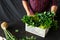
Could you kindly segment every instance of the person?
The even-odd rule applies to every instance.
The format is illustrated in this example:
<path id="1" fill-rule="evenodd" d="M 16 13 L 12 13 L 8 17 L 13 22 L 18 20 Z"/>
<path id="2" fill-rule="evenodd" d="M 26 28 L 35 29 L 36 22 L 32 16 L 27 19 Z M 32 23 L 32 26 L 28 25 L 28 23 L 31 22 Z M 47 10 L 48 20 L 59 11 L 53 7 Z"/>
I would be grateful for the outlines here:
<path id="1" fill-rule="evenodd" d="M 22 2 L 24 9 L 25 9 L 28 16 L 32 16 L 37 12 L 41 13 L 40 12 L 48 11 L 56 13 L 58 7 L 57 4 L 57 0 L 22 0 Z"/>

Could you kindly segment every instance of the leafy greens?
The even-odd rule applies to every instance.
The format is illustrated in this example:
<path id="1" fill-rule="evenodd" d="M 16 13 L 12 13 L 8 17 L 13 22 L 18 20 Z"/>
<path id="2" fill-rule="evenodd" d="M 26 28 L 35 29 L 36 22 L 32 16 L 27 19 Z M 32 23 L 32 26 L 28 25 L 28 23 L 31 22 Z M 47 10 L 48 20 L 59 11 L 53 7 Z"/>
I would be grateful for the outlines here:
<path id="1" fill-rule="evenodd" d="M 54 13 L 52 12 L 46 12 L 46 11 L 42 13 L 37 13 L 33 16 L 29 16 L 25 15 L 22 19 L 23 22 L 27 24 L 32 26 L 33 27 L 39 27 L 44 29 L 49 28 L 51 28 L 52 24 L 54 25 L 54 24 L 58 25 L 57 24 L 52 22 L 55 22 L 54 17 Z"/>

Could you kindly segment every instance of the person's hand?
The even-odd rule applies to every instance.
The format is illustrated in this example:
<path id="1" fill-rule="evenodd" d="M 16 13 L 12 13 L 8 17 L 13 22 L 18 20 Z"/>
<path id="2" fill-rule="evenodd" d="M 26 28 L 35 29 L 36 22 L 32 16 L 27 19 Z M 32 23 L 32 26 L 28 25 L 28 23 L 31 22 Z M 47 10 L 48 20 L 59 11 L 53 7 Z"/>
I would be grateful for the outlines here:
<path id="1" fill-rule="evenodd" d="M 8 27 L 8 23 L 6 22 L 2 22 L 1 24 L 1 28 L 4 29 L 6 29 Z"/>
<path id="2" fill-rule="evenodd" d="M 27 16 L 34 16 L 34 14 L 27 14 Z"/>
<path id="3" fill-rule="evenodd" d="M 57 5 L 52 5 L 51 8 L 51 12 L 52 14 L 53 12 L 55 17 L 58 7 Z"/>
<path id="4" fill-rule="evenodd" d="M 27 13 L 27 16 L 34 16 L 34 13 L 29 13 L 31 12 Z"/>

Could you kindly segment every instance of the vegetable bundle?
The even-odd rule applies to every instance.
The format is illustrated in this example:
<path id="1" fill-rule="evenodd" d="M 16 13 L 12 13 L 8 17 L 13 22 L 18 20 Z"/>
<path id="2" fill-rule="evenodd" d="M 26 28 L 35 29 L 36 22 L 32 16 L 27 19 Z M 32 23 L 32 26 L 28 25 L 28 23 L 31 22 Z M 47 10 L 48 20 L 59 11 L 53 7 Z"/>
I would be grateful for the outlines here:
<path id="1" fill-rule="evenodd" d="M 6 40 L 17 40 L 17 38 L 11 34 L 8 30 L 4 30 L 5 36 L 6 36 Z M 37 39 L 33 36 L 29 37 L 23 37 L 22 39 L 20 38 L 19 40 L 35 40 Z"/>
<path id="2" fill-rule="evenodd" d="M 19 40 L 36 40 L 36 37 L 33 36 L 29 37 L 25 36 L 27 37 L 25 37 Z"/>
<path id="3" fill-rule="evenodd" d="M 12 35 L 8 30 L 4 30 L 5 36 L 6 36 L 6 40 L 18 40 L 15 38 L 16 37 Z"/>
<path id="4" fill-rule="evenodd" d="M 1 25 L 1 27 L 4 32 L 6 39 L 6 40 L 19 40 L 13 35 L 7 30 L 8 24 L 7 22 L 3 22 Z M 36 40 L 36 38 L 32 36 L 30 37 L 23 37 L 22 39 L 18 39 L 20 40 Z M 15 31 L 18 32 L 18 30 Z M 4 39 L 3 38 L 3 40 L 4 40 Z"/>
<path id="5" fill-rule="evenodd" d="M 39 27 L 44 29 L 49 28 L 54 25 L 51 24 L 55 24 L 52 22 L 56 22 L 53 17 L 54 17 L 54 13 L 52 12 L 46 12 L 46 11 L 42 13 L 37 13 L 33 16 L 29 16 L 25 15 L 22 19 L 23 22 L 27 24 L 32 26 L 33 27 Z"/>
<path id="6" fill-rule="evenodd" d="M 6 40 L 16 40 L 15 36 L 14 36 L 7 30 L 8 24 L 7 22 L 3 22 L 1 25 L 1 27 L 3 30 L 6 37 Z"/>

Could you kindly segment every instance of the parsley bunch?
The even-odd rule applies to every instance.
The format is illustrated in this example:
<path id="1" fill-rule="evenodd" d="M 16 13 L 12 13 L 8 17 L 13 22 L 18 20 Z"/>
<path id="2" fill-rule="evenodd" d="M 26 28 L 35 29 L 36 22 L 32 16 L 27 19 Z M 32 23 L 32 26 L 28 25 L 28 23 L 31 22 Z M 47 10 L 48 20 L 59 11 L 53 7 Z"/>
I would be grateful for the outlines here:
<path id="1" fill-rule="evenodd" d="M 51 28 L 52 24 L 54 25 L 54 24 L 58 25 L 57 24 L 54 19 L 54 15 L 55 16 L 53 12 L 45 12 L 47 11 L 41 13 L 37 13 L 33 16 L 29 16 L 25 15 L 22 19 L 23 22 L 27 24 L 32 26 L 33 27 L 39 27 L 44 29 L 49 28 Z M 56 23 L 53 23 L 54 22 Z"/>

